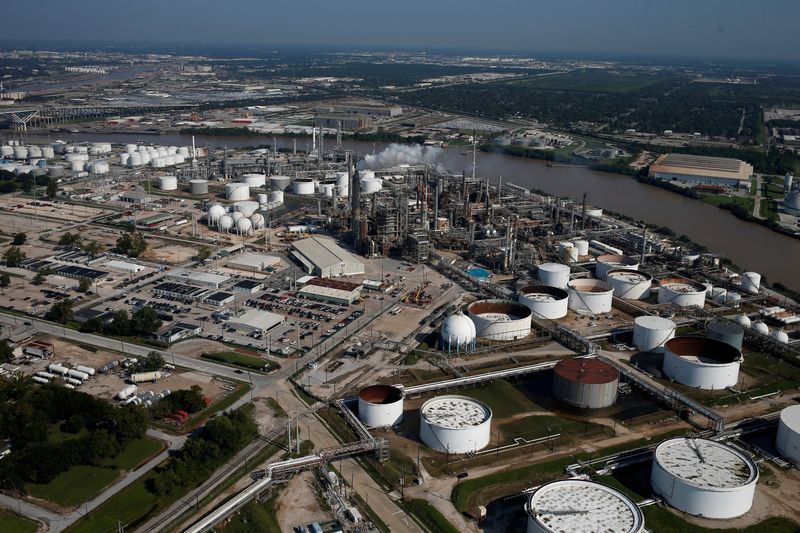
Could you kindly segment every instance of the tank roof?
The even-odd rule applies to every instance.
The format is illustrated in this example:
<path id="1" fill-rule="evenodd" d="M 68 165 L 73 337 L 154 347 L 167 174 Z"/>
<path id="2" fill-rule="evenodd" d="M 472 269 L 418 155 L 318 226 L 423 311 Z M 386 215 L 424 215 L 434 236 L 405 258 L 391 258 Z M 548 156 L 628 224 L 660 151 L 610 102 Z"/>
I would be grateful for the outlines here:
<path id="1" fill-rule="evenodd" d="M 613 291 L 613 286 L 610 284 L 604 281 L 592 279 L 576 279 L 578 280 L 573 280 L 568 283 L 568 287 L 578 292 L 591 293 L 604 293 Z"/>
<path id="2" fill-rule="evenodd" d="M 732 321 L 716 319 L 711 321 L 707 324 L 707 329 L 712 330 L 717 333 L 726 334 L 735 334 L 739 335 L 744 333 L 744 328 L 742 325 Z"/>
<path id="3" fill-rule="evenodd" d="M 609 364 L 599 360 L 590 358 L 572 358 L 559 361 L 554 368 L 556 374 L 565 379 L 585 384 L 603 384 L 613 382 L 619 378 L 619 371 Z"/>
<path id="4" fill-rule="evenodd" d="M 652 280 L 652 276 L 642 271 L 631 270 L 627 269 L 613 269 L 606 273 L 607 278 L 621 279 L 622 280 L 634 283 L 646 282 Z"/>
<path id="5" fill-rule="evenodd" d="M 518 291 L 520 295 L 522 295 L 532 300 L 543 301 L 549 301 L 553 302 L 565 299 L 569 297 L 569 294 L 563 289 L 555 287 L 540 285 L 530 285 L 522 288 Z"/>
<path id="6" fill-rule="evenodd" d="M 674 438 L 661 443 L 655 450 L 655 460 L 669 473 L 696 487 L 707 489 L 732 489 L 750 484 L 758 479 L 758 470 L 754 462 L 741 452 L 721 443 L 704 439 Z"/>
<path id="7" fill-rule="evenodd" d="M 397 402 L 403 398 L 403 391 L 396 387 L 388 385 L 374 385 L 366 387 L 359 392 L 359 398 L 366 402 L 374 404 L 389 404 Z"/>
<path id="8" fill-rule="evenodd" d="M 482 424 L 491 418 L 492 412 L 490 408 L 484 404 L 471 398 L 450 395 L 446 396 L 436 397 L 425 402 L 420 409 L 423 419 L 429 423 L 440 427 L 452 429 L 459 429 L 477 426 Z"/>
<path id="9" fill-rule="evenodd" d="M 800 433 L 800 405 L 793 405 L 783 409 L 780 414 L 780 420 L 783 425 L 795 432 Z"/>
<path id="10" fill-rule="evenodd" d="M 549 272 L 568 272 L 571 270 L 569 266 L 564 264 L 558 263 L 545 263 L 538 265 L 538 269 L 543 270 Z"/>
<path id="11" fill-rule="evenodd" d="M 702 363 L 711 364 L 728 364 L 742 360 L 742 354 L 738 349 L 725 342 L 711 338 L 696 336 L 684 336 L 671 339 L 665 343 L 665 348 L 674 354 L 681 357 Z"/>
<path id="12" fill-rule="evenodd" d="M 539 525 L 549 532 L 592 533 L 600 532 L 629 533 L 639 532 L 644 523 L 644 517 L 638 506 L 626 496 L 617 490 L 602 484 L 590 481 L 573 479 L 556 481 L 543 485 L 531 494 L 528 503 L 528 513 Z"/>
<path id="13" fill-rule="evenodd" d="M 486 300 L 481 300 L 471 303 L 467 308 L 469 313 L 480 316 L 489 315 L 490 318 L 513 320 L 524 318 L 532 315 L 532 311 L 526 306 L 513 300 L 491 299 Z"/>
<path id="14" fill-rule="evenodd" d="M 626 265 L 632 266 L 633 265 L 638 265 L 638 261 L 632 257 L 623 255 L 613 254 L 605 254 L 597 257 L 596 262 L 613 265 L 615 264 Z"/>
<path id="15" fill-rule="evenodd" d="M 678 277 L 669 277 L 661 279 L 659 283 L 661 287 L 665 287 L 674 292 L 685 293 L 705 292 L 707 288 L 703 285 L 690 279 Z"/>
<path id="16" fill-rule="evenodd" d="M 671 320 L 655 316 L 645 315 L 643 316 L 636 317 L 634 321 L 636 325 L 649 329 L 661 330 L 674 329 L 678 326 Z"/>

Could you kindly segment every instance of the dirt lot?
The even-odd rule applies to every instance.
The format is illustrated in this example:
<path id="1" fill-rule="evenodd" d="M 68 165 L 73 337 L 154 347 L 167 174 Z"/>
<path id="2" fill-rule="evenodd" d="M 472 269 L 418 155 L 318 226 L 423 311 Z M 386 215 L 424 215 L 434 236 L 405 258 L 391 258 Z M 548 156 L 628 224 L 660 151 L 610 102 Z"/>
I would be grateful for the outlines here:
<path id="1" fill-rule="evenodd" d="M 106 209 L 62 203 L 51 202 L 43 200 L 34 200 L 17 195 L 0 197 L 0 210 L 13 210 L 17 217 L 21 215 L 33 217 L 45 217 L 64 222 L 80 222 L 106 214 L 110 212 Z M 52 222 L 50 224 L 52 230 Z"/>
<path id="2" fill-rule="evenodd" d="M 141 258 L 161 263 L 174 264 L 181 264 L 186 262 L 196 256 L 197 252 L 197 248 L 184 245 L 160 243 L 159 241 L 152 239 L 148 239 L 149 247 Z"/>
<path id="3" fill-rule="evenodd" d="M 282 531 L 294 531 L 294 526 L 304 526 L 316 522 L 322 522 L 334 518 L 331 514 L 321 508 L 312 489 L 313 473 L 309 472 L 304 472 L 292 478 L 281 492 L 275 506 L 277 510 L 277 520 Z"/>

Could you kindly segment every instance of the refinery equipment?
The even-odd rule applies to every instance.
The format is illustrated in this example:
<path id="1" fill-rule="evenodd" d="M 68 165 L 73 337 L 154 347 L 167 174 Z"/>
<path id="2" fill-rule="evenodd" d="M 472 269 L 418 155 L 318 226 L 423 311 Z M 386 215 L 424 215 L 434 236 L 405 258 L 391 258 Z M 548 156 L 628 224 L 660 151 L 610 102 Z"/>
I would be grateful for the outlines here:
<path id="1" fill-rule="evenodd" d="M 674 338 L 677 326 L 674 322 L 668 319 L 649 315 L 644 315 L 634 319 L 633 343 L 636 348 L 642 351 L 648 352 L 663 353 L 666 342 Z"/>
<path id="2" fill-rule="evenodd" d="M 737 384 L 742 357 L 741 351 L 722 341 L 706 337 L 692 336 L 674 338 L 666 342 L 663 364 L 663 371 L 666 376 L 680 383 L 691 387 L 714 390 L 733 387 Z"/>
<path id="3" fill-rule="evenodd" d="M 272 191 L 285 191 L 291 183 L 291 178 L 288 176 L 283 176 L 277 175 L 275 176 L 270 176 L 270 187 Z"/>
<path id="4" fill-rule="evenodd" d="M 293 183 L 293 192 L 298 195 L 313 195 L 315 192 L 315 183 L 313 179 L 307 178 L 297 178 Z"/>
<path id="5" fill-rule="evenodd" d="M 398 425 L 403 420 L 404 406 L 404 394 L 401 388 L 388 385 L 373 385 L 360 390 L 358 397 L 358 418 L 368 427 L 390 427 Z"/>
<path id="6" fill-rule="evenodd" d="M 758 294 L 760 286 L 761 278 L 761 274 L 754 272 L 744 272 L 741 277 L 741 287 L 743 291 L 752 294 Z"/>
<path id="7" fill-rule="evenodd" d="M 449 352 L 456 352 L 467 351 L 474 349 L 477 332 L 475 324 L 472 319 L 460 313 L 458 313 L 448 317 L 443 323 L 440 332 L 440 346 L 442 350 Z"/>
<path id="8" fill-rule="evenodd" d="M 468 453 L 477 451 L 487 446 L 490 441 L 492 411 L 488 406 L 474 399 L 461 396 L 449 395 L 432 398 L 425 402 L 420 409 L 420 437 L 423 443 L 432 448 L 445 453 Z"/>
<path id="9" fill-rule="evenodd" d="M 252 233 L 252 224 L 251 220 L 245 217 L 241 217 L 236 223 L 236 229 L 239 234 L 246 235 Z"/>
<path id="10" fill-rule="evenodd" d="M 568 314 L 568 304 L 569 296 L 568 292 L 560 288 L 545 286 L 532 285 L 521 288 L 518 292 L 518 301 L 529 308 L 536 316 L 540 316 L 549 319 L 557 319 L 562 318 Z"/>
<path id="11" fill-rule="evenodd" d="M 781 455 L 787 460 L 800 467 L 800 405 L 793 405 L 781 410 L 779 424 L 776 439 L 776 447 Z"/>
<path id="12" fill-rule="evenodd" d="M 610 283 L 601 280 L 585 279 L 577 279 L 569 282 L 567 285 L 569 296 L 568 307 L 574 311 L 579 312 L 596 314 L 607 313 L 611 311 L 612 307 L 614 288 Z"/>
<path id="13" fill-rule="evenodd" d="M 655 450 L 651 470 L 651 484 L 655 492 L 663 497 L 668 504 L 677 509 L 692 515 L 715 519 L 729 519 L 743 515 L 751 508 L 759 475 L 758 466 L 743 452 L 713 440 L 686 438 L 674 438 L 661 443 Z"/>
<path id="14" fill-rule="evenodd" d="M 530 334 L 532 313 L 529 307 L 512 300 L 491 299 L 473 302 L 467 308 L 468 315 L 475 325 L 476 332 L 478 337 L 494 340 L 507 341 L 526 337 Z"/>
<path id="15" fill-rule="evenodd" d="M 565 403 L 582 408 L 597 409 L 608 407 L 615 403 L 619 386 L 619 371 L 608 363 L 596 359 L 584 358 L 571 358 L 559 361 L 554 368 L 553 383 L 553 392 L 555 397 Z"/>
<path id="16" fill-rule="evenodd" d="M 208 209 L 208 222 L 211 227 L 218 224 L 220 217 L 226 214 L 226 208 L 219 204 L 212 204 Z"/>

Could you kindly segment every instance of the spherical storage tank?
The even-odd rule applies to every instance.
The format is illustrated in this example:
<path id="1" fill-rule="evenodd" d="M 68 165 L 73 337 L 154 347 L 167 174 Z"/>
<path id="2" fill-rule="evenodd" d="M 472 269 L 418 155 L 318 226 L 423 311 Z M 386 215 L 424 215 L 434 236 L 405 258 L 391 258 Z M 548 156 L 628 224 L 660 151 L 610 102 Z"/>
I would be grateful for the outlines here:
<path id="1" fill-rule="evenodd" d="M 776 447 L 783 457 L 796 465 L 800 466 L 800 405 L 794 405 L 785 408 L 781 411 L 778 429 L 776 439 Z"/>
<path id="2" fill-rule="evenodd" d="M 662 370 L 666 376 L 682 384 L 692 387 L 714 390 L 732 387 L 737 384 L 739 371 L 742 360 L 742 355 L 740 351 L 727 343 L 714 339 L 697 336 L 675 337 L 665 343 L 665 352 Z"/>
<path id="3" fill-rule="evenodd" d="M 543 485 L 531 493 L 525 505 L 525 511 L 528 516 L 526 533 L 639 533 L 644 531 L 645 520 L 642 512 L 635 502 L 619 491 L 606 485 L 591 481 L 579 479 L 557 480 Z"/>
<path id="4" fill-rule="evenodd" d="M 255 201 L 246 200 L 244 201 L 235 202 L 233 207 L 235 212 L 241 212 L 245 217 L 249 217 L 257 211 L 259 207 L 259 203 Z"/>
<path id="5" fill-rule="evenodd" d="M 692 515 L 715 519 L 729 519 L 743 515 L 751 508 L 759 475 L 757 466 L 747 455 L 722 443 L 704 439 L 674 438 L 661 443 L 655 450 L 651 469 L 651 484 L 655 492 L 663 497 L 668 504 L 677 509 Z"/>
<path id="6" fill-rule="evenodd" d="M 216 225 L 221 217 L 225 215 L 226 211 L 225 207 L 219 204 L 212 204 L 208 210 L 208 221 L 210 225 Z"/>
<path id="7" fill-rule="evenodd" d="M 270 176 L 270 186 L 272 191 L 284 191 L 289 186 L 291 182 L 291 178 L 288 176 L 284 176 L 279 175 L 275 176 Z"/>
<path id="8" fill-rule="evenodd" d="M 614 296 L 624 299 L 635 300 L 646 300 L 650 295 L 650 291 L 653 277 L 645 272 L 626 269 L 611 269 L 606 274 L 606 279 L 612 286 L 614 290 Z"/>
<path id="9" fill-rule="evenodd" d="M 266 174 L 245 174 L 240 177 L 240 182 L 247 184 L 250 188 L 254 188 L 263 187 L 266 185 Z"/>
<path id="10" fill-rule="evenodd" d="M 233 227 L 234 223 L 233 219 L 230 215 L 224 214 L 218 218 L 218 226 L 221 231 L 228 231 Z"/>
<path id="11" fill-rule="evenodd" d="M 360 390 L 358 397 L 358 417 L 367 427 L 389 427 L 397 425 L 402 421 L 404 409 L 404 392 L 399 388 L 387 385 L 373 385 Z"/>
<path id="12" fill-rule="evenodd" d="M 243 234 L 247 234 L 251 233 L 252 229 L 252 223 L 249 218 L 244 218 L 244 217 L 236 222 L 236 228 L 238 233 Z"/>
<path id="13" fill-rule="evenodd" d="M 492 411 L 488 406 L 476 400 L 462 396 L 451 395 L 447 396 L 436 397 L 425 402 L 420 409 L 420 437 L 423 443 L 432 448 L 447 453 L 466 453 L 478 451 L 489 444 L 491 427 Z"/>
<path id="14" fill-rule="evenodd" d="M 639 265 L 637 260 L 628 256 L 613 254 L 606 254 L 598 257 L 597 260 L 595 274 L 596 278 L 606 280 L 606 274 L 611 270 L 617 269 L 638 270 Z"/>
<path id="15" fill-rule="evenodd" d="M 647 315 L 635 318 L 634 322 L 633 343 L 635 347 L 642 351 L 659 353 L 663 353 L 666 342 L 675 337 L 676 324 L 669 319 Z"/>
<path id="16" fill-rule="evenodd" d="M 577 312 L 584 312 L 596 314 L 611 312 L 612 306 L 614 287 L 606 281 L 587 279 L 577 279 L 569 282 L 567 286 L 569 294 L 569 300 L 568 304 L 569 308 Z"/>
<path id="17" fill-rule="evenodd" d="M 474 302 L 467 307 L 468 315 L 474 323 L 478 337 L 501 341 L 513 340 L 526 337 L 530 334 L 532 312 L 527 306 L 512 300 L 491 299 Z"/>
<path id="18" fill-rule="evenodd" d="M 254 213 L 250 218 L 252 225 L 253 229 L 256 230 L 260 229 L 264 227 L 264 216 L 259 213 Z"/>
<path id="19" fill-rule="evenodd" d="M 443 323 L 440 332 L 440 346 L 442 350 L 451 351 L 458 351 L 467 349 L 473 346 L 476 338 L 476 327 L 473 321 L 468 317 L 460 313 L 458 313 L 448 317 Z"/>
<path id="20" fill-rule="evenodd" d="M 209 189 L 208 186 L 208 181 L 203 179 L 194 179 L 189 181 L 190 189 L 190 193 L 196 195 L 207 194 Z"/>
<path id="21" fill-rule="evenodd" d="M 244 214 L 240 211 L 235 211 L 230 214 L 230 215 L 234 223 L 235 223 L 244 218 Z"/>
<path id="22" fill-rule="evenodd" d="M 784 344 L 788 344 L 789 340 L 789 336 L 786 332 L 779 330 L 775 330 L 771 335 L 772 338 L 776 341 Z"/>
<path id="23" fill-rule="evenodd" d="M 682 307 L 693 306 L 703 307 L 705 303 L 706 287 L 701 284 L 685 278 L 671 277 L 673 278 L 665 278 L 660 281 L 660 285 L 658 299 L 658 304 L 671 303 Z"/>
<path id="24" fill-rule="evenodd" d="M 749 317 L 745 314 L 738 316 L 733 320 L 739 324 L 744 327 L 750 327 L 751 323 L 751 321 Z"/>
<path id="25" fill-rule="evenodd" d="M 177 177 L 172 175 L 165 175 L 158 178 L 159 188 L 160 190 L 169 191 L 177 189 Z"/>
<path id="26" fill-rule="evenodd" d="M 769 328 L 764 322 L 758 321 L 760 322 L 755 322 L 752 326 L 753 329 L 758 332 L 764 335 L 768 335 L 769 333 Z"/>
<path id="27" fill-rule="evenodd" d="M 242 183 L 227 183 L 226 186 L 226 196 L 228 200 L 239 201 L 248 200 L 250 196 L 249 185 Z"/>
<path id="28" fill-rule="evenodd" d="M 559 288 L 546 286 L 532 286 L 534 285 L 521 288 L 518 293 L 518 301 L 529 308 L 534 314 L 550 319 L 557 319 L 562 318 L 567 315 L 569 295 L 565 290 Z"/>
<path id="29" fill-rule="evenodd" d="M 728 344 L 739 350 L 743 349 L 742 348 L 744 333 L 744 327 L 734 322 L 717 319 L 709 322 L 706 327 L 706 336 L 713 339 L 719 340 Z"/>
<path id="30" fill-rule="evenodd" d="M 553 385 L 554 396 L 562 402 L 582 408 L 597 409 L 612 406 L 616 400 L 619 383 L 619 371 L 609 364 L 596 359 L 584 358 L 572 358 L 559 361 L 554 368 Z"/>
<path id="31" fill-rule="evenodd" d="M 570 271 L 570 266 L 558 263 L 546 263 L 538 265 L 537 276 L 544 285 L 565 289 L 569 281 Z"/>

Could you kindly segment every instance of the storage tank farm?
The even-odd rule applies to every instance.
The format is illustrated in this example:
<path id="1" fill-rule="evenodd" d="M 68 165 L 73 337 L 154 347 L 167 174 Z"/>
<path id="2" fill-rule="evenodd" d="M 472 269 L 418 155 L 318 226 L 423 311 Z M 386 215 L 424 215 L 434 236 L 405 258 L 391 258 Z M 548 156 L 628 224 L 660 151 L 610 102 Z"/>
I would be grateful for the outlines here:
<path id="1" fill-rule="evenodd" d="M 577 279 L 570 281 L 567 285 L 569 296 L 568 306 L 572 311 L 596 314 L 606 313 L 610 312 L 612 308 L 614 288 L 610 283 L 601 280 L 585 279 Z"/>
<path id="2" fill-rule="evenodd" d="M 530 308 L 516 301 L 499 299 L 490 299 L 473 302 L 467 308 L 468 316 L 475 325 L 477 337 L 495 341 L 505 341 L 514 340 L 526 337 L 530 334 L 532 313 Z"/>
<path id="3" fill-rule="evenodd" d="M 537 488 L 529 496 L 525 505 L 525 511 L 528 517 L 526 533 L 594 533 L 598 532 L 619 533 L 640 533 L 644 531 L 645 519 L 641 509 L 628 497 L 621 492 L 604 484 L 582 479 L 570 479 L 549 482 Z"/>
<path id="4" fill-rule="evenodd" d="M 655 316 L 646 315 L 634 318 L 633 344 L 636 348 L 642 351 L 658 353 L 664 352 L 666 342 L 675 337 L 677 327 L 675 323 L 668 319 Z"/>
<path id="5" fill-rule="evenodd" d="M 780 414 L 779 424 L 776 439 L 776 447 L 783 458 L 799 467 L 800 465 L 800 405 L 793 405 L 783 409 Z"/>
<path id="6" fill-rule="evenodd" d="M 569 295 L 566 291 L 560 288 L 545 286 L 532 285 L 521 288 L 518 293 L 518 301 L 529 308 L 535 316 L 540 316 L 549 319 L 557 319 L 562 318 L 567 315 Z"/>
<path id="7" fill-rule="evenodd" d="M 570 358 L 559 361 L 554 368 L 553 379 L 553 392 L 555 397 L 562 402 L 581 408 L 599 409 L 611 406 L 615 403 L 618 391 L 620 374 L 618 370 L 608 363 L 592 358 Z"/>
<path id="8" fill-rule="evenodd" d="M 688 386 L 702 389 L 715 390 L 737 386 L 742 357 L 741 351 L 722 341 L 710 338 L 697 336 L 685 336 L 674 338 L 666 342 L 662 370 L 666 376 L 680 383 Z"/>
<path id="9" fill-rule="evenodd" d="M 404 394 L 402 389 L 394 386 L 386 385 L 373 385 L 360 390 L 358 397 L 358 416 L 362 423 L 369 427 L 389 427 L 397 425 L 402 421 L 404 412 Z"/>
<path id="10" fill-rule="evenodd" d="M 441 452 L 450 453 L 467 453 L 481 450 L 489 444 L 491 427 L 492 411 L 488 406 L 474 399 L 462 396 L 449 395 L 436 397 L 425 402 L 420 409 L 420 438 L 424 444 Z"/>
<path id="11" fill-rule="evenodd" d="M 692 306 L 703 307 L 705 303 L 706 291 L 706 287 L 699 283 L 685 278 L 675 277 L 661 279 L 659 285 L 658 304 L 671 303 L 678 306 L 685 307 Z"/>
<path id="12" fill-rule="evenodd" d="M 663 442 L 655 449 L 651 469 L 651 483 L 653 490 L 674 508 L 692 515 L 715 519 L 731 519 L 745 514 L 752 506 L 759 473 L 757 465 L 745 454 L 727 445 L 712 440 L 687 438 L 674 438 Z"/>

